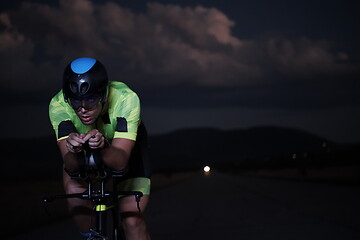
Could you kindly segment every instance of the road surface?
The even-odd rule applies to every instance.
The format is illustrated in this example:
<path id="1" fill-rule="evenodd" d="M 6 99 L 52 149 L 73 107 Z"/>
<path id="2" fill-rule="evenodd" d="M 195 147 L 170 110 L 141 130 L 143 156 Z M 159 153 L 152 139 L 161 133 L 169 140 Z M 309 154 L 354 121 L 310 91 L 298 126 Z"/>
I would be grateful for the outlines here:
<path id="1" fill-rule="evenodd" d="M 336 185 L 246 177 L 219 173 L 213 173 L 207 176 L 202 175 L 153 192 L 147 211 L 147 217 L 148 227 L 153 240 L 190 240 L 194 239 L 249 240 L 311 240 L 332 239 L 337 240 L 360 239 L 360 186 L 354 186 Z M 81 240 L 71 221 L 69 220 L 42 228 L 10 240 L 49 239 L 54 240 Z"/>

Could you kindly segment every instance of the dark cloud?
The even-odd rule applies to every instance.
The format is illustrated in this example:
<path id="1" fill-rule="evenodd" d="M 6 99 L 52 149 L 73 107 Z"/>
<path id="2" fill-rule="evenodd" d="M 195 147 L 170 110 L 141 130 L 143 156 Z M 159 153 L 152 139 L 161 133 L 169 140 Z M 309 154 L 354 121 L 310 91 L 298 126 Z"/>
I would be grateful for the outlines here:
<path id="1" fill-rule="evenodd" d="M 44 103 L 60 89 L 62 72 L 66 64 L 73 59 L 82 56 L 94 57 L 102 61 L 107 67 L 111 79 L 125 82 L 140 93 L 145 108 L 170 109 L 183 113 L 188 109 L 199 112 L 198 121 L 201 117 L 201 111 L 207 111 L 211 116 L 209 109 L 216 109 L 220 112 L 222 108 L 231 109 L 240 120 L 239 109 L 254 109 L 254 111 L 312 111 L 346 106 L 352 108 L 359 105 L 359 64 L 351 51 L 346 51 L 332 39 L 320 39 L 305 35 L 265 34 L 244 38 L 239 34 L 246 24 L 254 26 L 243 17 L 232 18 L 219 7 L 213 7 L 203 1 L 201 5 L 148 3 L 146 9 L 135 11 L 131 8 L 122 7 L 121 3 L 83 0 L 61 0 L 56 4 L 26 2 L 0 14 L 0 70 L 2 74 L 0 82 L 2 100 L 17 96 L 15 102 L 19 105 L 26 101 Z M 230 9 L 229 13 L 234 13 L 235 9 Z M 260 115 L 254 114 L 254 118 Z"/>
<path id="2" fill-rule="evenodd" d="M 324 41 L 314 41 L 305 37 L 292 40 L 281 37 L 270 37 L 259 40 L 242 40 L 233 36 L 230 32 L 235 23 L 223 13 L 215 8 L 193 7 L 182 7 L 175 5 L 149 4 L 146 14 L 137 14 L 112 2 L 96 5 L 87 0 L 66 1 L 61 0 L 58 8 L 36 3 L 25 3 L 15 11 L 1 14 L 0 22 L 6 27 L 0 34 L 2 62 L 8 63 L 2 65 L 1 70 L 8 73 L 5 78 L 17 78 L 22 85 L 29 75 L 44 88 L 53 88 L 55 82 L 47 79 L 56 79 L 64 66 L 71 59 L 81 56 L 93 56 L 104 61 L 115 79 L 122 80 L 119 76 L 131 77 L 134 72 L 138 73 L 138 85 L 144 77 L 149 77 L 154 85 L 167 85 L 188 84 L 204 86 L 239 86 L 266 83 L 272 80 L 271 75 L 273 71 L 287 76 L 290 82 L 293 76 L 321 74 L 335 74 L 347 71 L 355 71 L 356 67 L 348 62 L 348 54 L 344 52 L 332 52 L 328 42 Z M 11 88 L 17 87 L 17 83 L 11 83 Z"/>
<path id="3" fill-rule="evenodd" d="M 358 96 L 358 92 L 360 88 L 360 84 L 356 78 L 350 78 L 346 80 L 342 79 L 331 79 L 330 77 L 325 79 L 316 79 L 313 81 L 309 78 L 309 83 L 305 84 L 294 80 L 292 83 L 277 83 L 245 86 L 229 87 L 197 87 L 185 85 L 176 87 L 176 92 L 172 86 L 147 88 L 140 87 L 136 90 L 141 94 L 144 106 L 148 106 L 152 107 L 159 106 L 170 108 L 187 109 L 191 108 L 198 109 L 210 107 L 216 108 L 227 107 L 240 108 L 267 109 L 302 110 L 306 109 L 311 110 L 333 107 L 346 106 L 360 107 L 360 100 Z M 342 86 L 337 85 L 341 80 Z M 276 79 L 274 82 L 280 80 Z"/>

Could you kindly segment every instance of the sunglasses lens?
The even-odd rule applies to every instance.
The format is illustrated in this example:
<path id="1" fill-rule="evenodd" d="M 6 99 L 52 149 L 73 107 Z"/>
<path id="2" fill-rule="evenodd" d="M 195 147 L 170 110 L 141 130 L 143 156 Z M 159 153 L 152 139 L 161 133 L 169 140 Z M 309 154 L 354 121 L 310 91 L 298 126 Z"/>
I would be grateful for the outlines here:
<path id="1" fill-rule="evenodd" d="M 82 107 L 87 110 L 91 110 L 93 109 L 100 103 L 101 99 L 99 96 L 88 96 L 88 97 L 81 99 L 70 99 L 70 103 L 74 110 L 79 110 L 81 106 Z"/>
<path id="2" fill-rule="evenodd" d="M 70 103 L 73 108 L 74 109 L 76 110 L 80 108 L 82 104 L 82 101 L 77 99 L 69 99 L 70 101 Z"/>

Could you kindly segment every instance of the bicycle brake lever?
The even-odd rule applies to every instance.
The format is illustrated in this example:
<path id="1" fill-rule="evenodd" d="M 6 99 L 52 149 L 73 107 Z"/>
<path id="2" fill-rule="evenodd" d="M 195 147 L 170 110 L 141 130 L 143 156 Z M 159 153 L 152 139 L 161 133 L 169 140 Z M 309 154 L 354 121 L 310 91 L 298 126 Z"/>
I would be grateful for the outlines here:
<path id="1" fill-rule="evenodd" d="M 144 195 L 142 194 L 135 194 L 135 198 L 136 200 L 137 206 L 139 213 L 141 213 L 141 209 L 139 204 L 142 196 Z"/>

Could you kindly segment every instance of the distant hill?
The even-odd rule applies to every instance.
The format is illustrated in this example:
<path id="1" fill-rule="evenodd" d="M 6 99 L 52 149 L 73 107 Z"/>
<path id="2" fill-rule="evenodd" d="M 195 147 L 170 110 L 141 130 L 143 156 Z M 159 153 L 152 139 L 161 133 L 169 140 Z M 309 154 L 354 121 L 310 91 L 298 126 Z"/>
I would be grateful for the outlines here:
<path id="1" fill-rule="evenodd" d="M 243 167 L 277 167 L 301 164 L 339 164 L 349 164 L 355 161 L 354 155 L 359 153 L 359 145 L 340 145 L 329 141 L 323 138 L 307 132 L 295 129 L 275 127 L 270 126 L 245 129 L 223 130 L 209 128 L 185 129 L 161 135 L 149 136 L 150 154 L 154 171 L 173 171 L 191 169 L 199 169 L 206 164 L 220 168 Z M 52 136 L 51 138 L 24 140 L 1 140 L 2 152 L 2 167 L 0 171 L 1 177 L 7 178 L 11 177 L 38 178 L 61 177 L 62 162 L 55 140 Z"/>
<path id="2" fill-rule="evenodd" d="M 165 135 L 153 136 L 150 139 L 151 155 L 154 160 L 154 168 L 164 170 L 169 169 L 175 166 L 179 168 L 184 167 L 200 167 L 206 164 L 215 165 L 219 167 L 238 166 L 250 166 L 254 167 L 266 165 L 275 165 L 287 163 L 294 163 L 296 159 L 301 157 L 319 156 L 332 151 L 338 151 L 341 149 L 349 149 L 318 136 L 301 130 L 288 128 L 266 126 L 256 128 L 228 130 L 227 131 L 209 128 L 180 130 Z"/>

